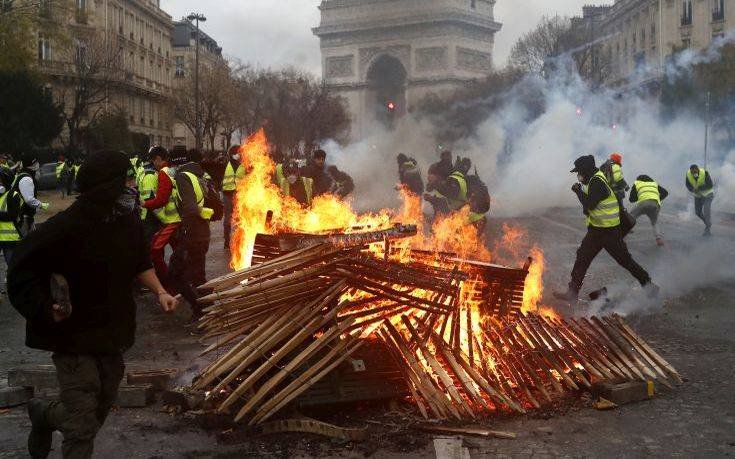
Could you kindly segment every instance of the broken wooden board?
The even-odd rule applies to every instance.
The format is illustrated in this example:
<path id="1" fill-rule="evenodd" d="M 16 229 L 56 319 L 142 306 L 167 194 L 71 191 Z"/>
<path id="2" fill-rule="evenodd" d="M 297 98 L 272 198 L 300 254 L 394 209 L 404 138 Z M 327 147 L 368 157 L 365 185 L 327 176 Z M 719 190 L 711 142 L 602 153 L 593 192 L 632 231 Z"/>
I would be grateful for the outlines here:
<path id="1" fill-rule="evenodd" d="M 345 428 L 308 418 L 302 418 L 298 419 L 289 419 L 270 422 L 263 424 L 261 428 L 261 433 L 266 434 L 294 432 L 311 433 L 315 434 L 343 440 L 357 442 L 365 440 L 367 436 L 367 427 L 359 428 Z"/>
<path id="2" fill-rule="evenodd" d="M 485 437 L 490 438 L 510 439 L 514 439 L 518 436 L 513 432 L 490 430 L 485 428 L 467 427 L 462 428 L 431 425 L 424 425 L 419 426 L 420 429 L 425 431 L 452 434 L 468 435 Z"/>

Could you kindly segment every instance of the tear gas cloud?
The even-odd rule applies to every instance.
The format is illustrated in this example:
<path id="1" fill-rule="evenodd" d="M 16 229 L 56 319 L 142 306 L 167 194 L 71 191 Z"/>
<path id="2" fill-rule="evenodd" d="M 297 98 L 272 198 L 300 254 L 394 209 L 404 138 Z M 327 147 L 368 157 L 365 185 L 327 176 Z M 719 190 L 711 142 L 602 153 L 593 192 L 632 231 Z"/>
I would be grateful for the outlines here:
<path id="1" fill-rule="evenodd" d="M 678 221 L 694 219 L 692 200 L 685 187 L 685 174 L 690 164 L 703 165 L 705 123 L 701 117 L 687 112 L 676 113 L 673 119 L 662 120 L 658 102 L 632 92 L 620 94 L 609 90 L 592 91 L 576 74 L 563 71 L 546 80 L 537 75 L 527 76 L 508 92 L 500 109 L 492 111 L 478 126 L 474 135 L 449 146 L 455 154 L 469 157 L 490 189 L 493 200 L 492 215 L 504 217 L 513 217 L 547 211 L 554 207 L 578 207 L 578 201 L 570 189 L 577 176 L 569 172 L 575 158 L 592 153 L 599 164 L 614 152 L 622 153 L 625 178 L 631 184 L 639 174 L 649 175 L 670 191 L 670 196 L 665 202 L 664 209 Z M 398 206 L 394 185 L 397 181 L 396 153 L 401 152 L 417 158 L 425 179 L 428 166 L 438 160 L 435 124 L 408 115 L 391 131 L 379 131 L 361 141 L 343 148 L 332 142 L 326 146 L 331 158 L 343 169 L 354 176 L 356 187 L 356 207 L 365 210 Z M 729 241 L 716 238 L 709 241 L 658 252 L 641 260 L 661 288 L 663 297 L 676 297 L 702 287 L 735 280 L 734 249 Z M 716 183 L 715 212 L 735 212 L 735 201 L 726 198 L 735 195 L 735 149 L 723 150 L 716 133 L 710 132 L 708 168 Z M 635 289 L 635 280 L 625 274 L 608 286 L 614 311 L 624 314 L 661 308 L 661 301 L 648 300 L 642 290 Z M 708 49 L 698 53 L 688 50 L 672 59 L 666 69 L 666 76 L 670 78 L 690 70 L 696 64 L 714 61 L 719 57 L 719 47 L 735 39 L 734 31 Z M 529 116 L 527 105 L 529 94 L 542 100 L 543 110 L 539 116 Z M 593 313 L 606 305 L 596 302 L 588 312 Z M 647 231 L 648 222 L 645 218 L 639 222 L 642 231 Z M 461 102 L 467 104 L 485 102 L 479 100 Z M 661 70 L 647 69 L 651 74 Z"/>
<path id="2" fill-rule="evenodd" d="M 519 216 L 555 207 L 576 205 L 576 199 L 569 189 L 576 177 L 568 172 L 575 158 L 592 153 L 600 164 L 613 152 L 622 153 L 624 171 L 629 184 L 640 174 L 648 174 L 671 192 L 668 203 L 684 203 L 688 197 L 684 184 L 685 173 L 691 163 L 703 164 L 705 123 L 701 118 L 690 113 L 677 113 L 673 119 L 664 121 L 660 116 L 658 103 L 641 95 L 603 90 L 592 91 L 563 61 L 556 74 L 546 80 L 538 75 L 527 76 L 505 94 L 502 108 L 491 112 L 478 126 L 474 135 L 449 146 L 455 154 L 469 157 L 490 189 L 493 199 L 493 214 L 500 216 Z M 325 146 L 333 161 L 342 169 L 353 175 L 357 190 L 356 207 L 363 210 L 397 205 L 394 187 L 397 181 L 396 154 L 402 152 L 417 159 L 425 177 L 429 165 L 438 160 L 435 125 L 425 119 L 419 120 L 409 115 L 401 120 L 392 131 L 377 130 L 363 140 L 343 148 L 331 141 Z M 709 169 L 716 183 L 716 194 L 725 196 L 735 192 L 735 151 L 718 151 L 716 139 L 710 138 Z M 687 50 L 669 61 L 665 75 L 680 75 L 694 65 L 717 60 L 722 46 L 735 40 L 734 30 L 705 50 L 698 52 Z M 524 104 L 529 95 L 542 98 L 544 109 L 540 116 L 530 119 Z M 717 210 L 735 212 L 735 203 L 721 199 L 717 201 Z M 656 69 L 647 69 L 649 74 L 661 73 Z M 461 103 L 484 103 L 480 100 Z M 570 59 L 563 55 L 559 60 Z"/>

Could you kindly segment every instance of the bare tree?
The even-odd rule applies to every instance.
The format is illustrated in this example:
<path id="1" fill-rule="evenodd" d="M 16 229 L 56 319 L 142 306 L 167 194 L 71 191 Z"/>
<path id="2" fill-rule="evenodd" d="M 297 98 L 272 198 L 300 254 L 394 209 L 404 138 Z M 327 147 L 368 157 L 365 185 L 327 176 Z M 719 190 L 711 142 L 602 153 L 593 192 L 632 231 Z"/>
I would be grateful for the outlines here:
<path id="1" fill-rule="evenodd" d="M 64 116 L 68 134 L 67 148 L 74 149 L 79 146 L 79 136 L 82 128 L 93 121 L 107 108 L 105 103 L 109 98 L 110 92 L 122 84 L 121 48 L 116 44 L 116 38 L 110 38 L 99 32 L 86 32 L 75 37 L 65 48 L 65 59 L 61 62 L 64 68 L 59 93 L 60 102 L 64 108 Z"/>
<path id="2" fill-rule="evenodd" d="M 579 18 L 571 19 L 567 17 L 553 16 L 555 17 L 543 17 L 539 24 L 532 30 L 521 37 L 515 44 L 512 49 L 509 61 L 512 66 L 519 68 L 526 72 L 540 72 L 556 65 L 555 60 L 561 60 L 565 57 L 569 57 L 573 63 L 577 72 L 584 76 L 593 74 L 592 64 L 599 66 L 603 64 L 602 56 L 599 52 L 600 47 L 594 44 L 594 34 L 592 28 Z"/>

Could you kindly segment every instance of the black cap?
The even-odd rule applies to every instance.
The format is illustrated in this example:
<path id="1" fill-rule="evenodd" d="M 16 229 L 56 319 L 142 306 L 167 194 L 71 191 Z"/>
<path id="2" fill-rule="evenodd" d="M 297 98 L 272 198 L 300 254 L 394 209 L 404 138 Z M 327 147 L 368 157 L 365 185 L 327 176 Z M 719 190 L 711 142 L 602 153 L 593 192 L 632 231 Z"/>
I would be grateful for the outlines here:
<path id="1" fill-rule="evenodd" d="M 574 161 L 574 168 L 570 172 L 574 173 L 577 172 L 585 172 L 593 170 L 596 166 L 594 156 L 590 155 L 585 155 L 587 156 L 582 156 L 578 158 Z"/>
<path id="2" fill-rule="evenodd" d="M 690 170 L 697 170 L 699 169 L 698 165 L 694 164 L 693 164 L 691 165 L 690 166 Z"/>
<path id="3" fill-rule="evenodd" d="M 78 173 L 77 180 L 79 191 L 84 193 L 108 182 L 117 182 L 123 185 L 126 176 L 131 165 L 130 161 L 124 153 L 116 151 L 100 151 L 91 155 L 80 168 Z"/>

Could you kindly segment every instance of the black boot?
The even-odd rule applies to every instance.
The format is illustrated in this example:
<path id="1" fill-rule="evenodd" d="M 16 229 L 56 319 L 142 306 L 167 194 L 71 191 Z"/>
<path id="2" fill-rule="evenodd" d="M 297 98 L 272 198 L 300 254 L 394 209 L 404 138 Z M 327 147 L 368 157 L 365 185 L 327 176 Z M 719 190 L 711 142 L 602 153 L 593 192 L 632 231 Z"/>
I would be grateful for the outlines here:
<path id="1" fill-rule="evenodd" d="M 48 423 L 46 416 L 47 403 L 36 399 L 31 399 L 28 403 L 28 414 L 32 424 L 31 431 L 28 438 L 28 450 L 31 457 L 35 459 L 40 458 L 47 458 L 51 450 L 53 429 Z"/>

